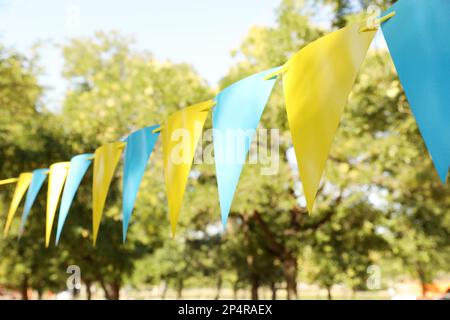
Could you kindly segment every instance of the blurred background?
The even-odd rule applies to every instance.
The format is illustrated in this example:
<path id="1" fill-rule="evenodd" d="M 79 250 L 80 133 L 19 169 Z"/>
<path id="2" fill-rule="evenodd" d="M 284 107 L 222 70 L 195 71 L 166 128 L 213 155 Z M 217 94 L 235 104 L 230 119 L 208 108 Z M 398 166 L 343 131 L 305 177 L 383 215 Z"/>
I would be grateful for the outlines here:
<path id="1" fill-rule="evenodd" d="M 371 48 L 352 92 L 332 148 L 313 214 L 308 216 L 295 162 L 292 158 L 292 143 L 285 113 L 281 82 L 276 87 L 264 113 L 261 127 L 280 130 L 280 166 L 277 175 L 261 176 L 259 165 L 245 165 L 225 233 L 221 229 L 214 165 L 195 165 L 186 192 L 176 237 L 172 239 L 168 220 L 160 142 L 156 146 L 140 188 L 126 243 L 122 245 L 121 208 L 121 163 L 110 190 L 96 247 L 92 247 L 91 218 L 92 172 L 88 172 L 81 185 L 65 225 L 59 246 L 44 247 L 46 186 L 41 189 L 20 241 L 17 236 L 22 207 L 18 210 L 9 237 L 0 241 L 0 299 L 376 299 L 442 299 L 450 286 L 450 189 L 440 183 L 417 127 L 383 39 L 380 33 Z M 47 167 L 54 162 L 64 161 L 79 153 L 91 152 L 104 143 L 118 140 L 138 128 L 159 123 L 176 110 L 213 97 L 220 89 L 246 76 L 282 64 L 294 53 L 312 41 L 352 21 L 365 19 L 370 4 L 385 10 L 395 0 L 339 0 L 163 1 L 52 1 L 0 0 L 0 179 L 15 177 L 21 172 Z M 10 185 L 0 188 L 0 220 L 4 223 L 14 187 Z M 212 127 L 210 117 L 205 128 Z"/>

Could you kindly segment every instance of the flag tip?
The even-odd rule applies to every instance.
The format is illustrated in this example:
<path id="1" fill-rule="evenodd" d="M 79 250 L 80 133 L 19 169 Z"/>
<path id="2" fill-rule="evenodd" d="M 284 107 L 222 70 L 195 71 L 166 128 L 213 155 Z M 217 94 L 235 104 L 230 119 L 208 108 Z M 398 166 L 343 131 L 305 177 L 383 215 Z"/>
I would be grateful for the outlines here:
<path id="1" fill-rule="evenodd" d="M 222 218 L 222 231 L 225 232 L 226 232 L 227 224 L 227 217 L 223 217 L 225 218 Z"/>

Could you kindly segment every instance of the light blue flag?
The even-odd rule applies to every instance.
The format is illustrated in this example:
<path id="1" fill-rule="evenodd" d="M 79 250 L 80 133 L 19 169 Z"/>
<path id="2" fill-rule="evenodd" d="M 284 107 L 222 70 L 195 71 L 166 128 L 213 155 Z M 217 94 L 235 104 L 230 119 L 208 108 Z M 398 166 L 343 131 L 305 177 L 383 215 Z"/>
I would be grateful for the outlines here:
<path id="1" fill-rule="evenodd" d="M 450 0 L 401 0 L 392 6 L 386 13 L 395 11 L 396 15 L 382 25 L 382 30 L 399 76 L 419 128 L 441 180 L 445 183 L 450 163 L 450 10 Z"/>
<path id="2" fill-rule="evenodd" d="M 153 133 L 152 131 L 158 128 L 160 126 L 156 125 L 154 126 L 146 127 L 129 135 L 126 140 L 126 144 L 124 166 L 123 189 L 123 242 L 125 242 L 129 223 L 132 213 L 140 184 L 149 158 L 152 152 L 159 135 L 159 132 Z"/>
<path id="3" fill-rule="evenodd" d="M 41 188 L 43 184 L 46 179 L 49 169 L 38 169 L 33 171 L 32 179 L 26 195 L 26 198 L 24 206 L 24 210 L 22 215 L 19 236 L 20 237 L 23 233 L 26 221 L 29 215 L 31 209 Z"/>
<path id="4" fill-rule="evenodd" d="M 213 139 L 216 168 L 216 172 L 223 228 L 225 228 L 234 195 L 244 163 L 264 109 L 271 92 L 276 81 L 276 77 L 266 80 L 265 77 L 281 68 L 277 67 L 251 76 L 233 84 L 220 92 L 216 98 L 217 105 L 215 107 L 213 113 Z"/>
<path id="5" fill-rule="evenodd" d="M 89 154 L 83 154 L 72 157 L 69 168 L 69 172 L 64 186 L 58 218 L 57 232 L 56 237 L 56 246 L 59 242 L 62 230 L 70 208 L 76 193 L 83 178 L 85 174 L 92 162 L 93 154 L 87 153 Z"/>

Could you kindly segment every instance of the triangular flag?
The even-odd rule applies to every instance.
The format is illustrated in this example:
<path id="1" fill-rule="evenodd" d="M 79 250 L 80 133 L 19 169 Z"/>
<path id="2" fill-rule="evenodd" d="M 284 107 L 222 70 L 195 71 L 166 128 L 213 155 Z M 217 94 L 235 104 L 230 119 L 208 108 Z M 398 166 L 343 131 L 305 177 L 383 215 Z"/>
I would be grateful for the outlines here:
<path id="1" fill-rule="evenodd" d="M 29 172 L 25 173 L 20 173 L 15 190 L 13 196 L 8 213 L 3 235 L 5 237 L 7 236 L 15 213 L 21 201 L 31 182 L 33 174 Z"/>
<path id="2" fill-rule="evenodd" d="M 421 133 L 442 182 L 445 183 L 450 163 L 450 36 L 450 0 L 433 0 L 429 1 L 417 0 L 402 0 L 393 5 L 387 13 L 395 11 L 397 15 L 382 25 L 383 33 L 400 79 Z"/>
<path id="3" fill-rule="evenodd" d="M 246 159 L 252 140 L 266 104 L 274 85 L 276 81 L 276 77 L 266 80 L 264 79 L 269 75 L 280 69 L 279 67 L 253 75 L 231 85 L 219 93 L 216 99 L 217 104 L 213 112 L 213 138 L 217 180 L 223 227 L 225 227 L 232 202 L 242 169 Z"/>
<path id="4" fill-rule="evenodd" d="M 72 157 L 70 162 L 70 166 L 68 174 L 62 195 L 60 208 L 58 218 L 57 230 L 56 237 L 56 246 L 59 242 L 60 236 L 71 205 L 77 191 L 82 180 L 92 161 L 94 154 L 82 154 Z"/>
<path id="5" fill-rule="evenodd" d="M 186 108 L 182 109 L 170 115 L 166 121 L 162 133 L 162 139 L 165 180 L 168 202 L 169 212 L 172 234 L 174 237 L 176 230 L 176 226 L 190 170 L 195 153 L 195 149 L 202 132 L 209 109 L 216 103 L 211 100 Z"/>
<path id="6" fill-rule="evenodd" d="M 95 151 L 93 185 L 93 244 L 96 244 L 97 237 L 103 211 L 106 199 L 113 176 L 117 165 L 120 159 L 121 154 L 125 144 L 124 142 L 114 142 L 103 145 Z"/>
<path id="7" fill-rule="evenodd" d="M 14 183 L 16 183 L 18 180 L 18 178 L 10 178 L 8 179 L 0 180 L 0 186 L 3 185 Z"/>
<path id="8" fill-rule="evenodd" d="M 125 242 L 129 223 L 140 184 L 149 158 L 152 152 L 159 135 L 159 131 L 154 133 L 152 131 L 159 127 L 158 125 L 155 126 L 147 127 L 133 133 L 127 137 L 126 142 L 124 166 L 123 189 L 123 242 Z"/>
<path id="9" fill-rule="evenodd" d="M 43 184 L 46 179 L 49 169 L 45 168 L 46 169 L 38 169 L 33 171 L 32 174 L 33 174 L 31 182 L 27 192 L 25 201 L 24 210 L 22 216 L 20 229 L 19 234 L 20 237 L 23 233 L 26 221 L 29 215 L 30 211 L 39 192 Z"/>
<path id="10" fill-rule="evenodd" d="M 284 91 L 287 113 L 300 175 L 309 212 L 312 212 L 313 205 L 335 133 L 339 124 L 340 118 L 362 63 L 376 31 L 360 32 L 361 25 L 354 24 L 334 32 L 321 38 L 302 49 L 287 62 L 283 79 Z"/>
<path id="11" fill-rule="evenodd" d="M 50 165 L 49 173 L 48 190 L 47 197 L 46 220 L 46 229 L 45 246 L 48 247 L 49 246 L 51 233 L 55 215 L 58 204 L 64 185 L 67 175 L 69 170 L 70 162 L 61 162 Z"/>

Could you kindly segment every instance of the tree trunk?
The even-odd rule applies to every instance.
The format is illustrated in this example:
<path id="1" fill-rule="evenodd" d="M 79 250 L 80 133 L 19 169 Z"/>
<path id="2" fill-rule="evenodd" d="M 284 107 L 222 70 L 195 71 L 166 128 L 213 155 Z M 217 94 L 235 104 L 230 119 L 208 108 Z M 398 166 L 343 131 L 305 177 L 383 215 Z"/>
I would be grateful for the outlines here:
<path id="1" fill-rule="evenodd" d="M 277 298 L 277 290 L 276 283 L 274 282 L 272 282 L 270 287 L 272 295 L 271 298 L 272 300 L 276 300 Z"/>
<path id="2" fill-rule="evenodd" d="M 297 299 L 297 261 L 295 257 L 289 256 L 283 262 L 285 280 L 287 285 L 287 298 L 288 300 Z"/>
<path id="3" fill-rule="evenodd" d="M 425 297 L 427 293 L 427 287 L 428 279 L 419 262 L 417 265 L 417 272 L 421 285 L 422 293 L 422 297 Z"/>
<path id="4" fill-rule="evenodd" d="M 258 290 L 260 285 L 259 278 L 258 276 L 254 275 L 251 279 L 251 299 L 254 300 L 258 300 Z"/>
<path id="5" fill-rule="evenodd" d="M 120 298 L 120 284 L 118 283 L 113 283 L 112 286 L 112 300 L 119 300 Z"/>
<path id="6" fill-rule="evenodd" d="M 332 286 L 327 286 L 326 288 L 327 292 L 327 296 L 328 300 L 332 300 L 332 291 L 331 293 Z"/>
<path id="7" fill-rule="evenodd" d="M 166 280 L 163 280 L 163 289 L 161 295 L 161 299 L 164 300 L 165 300 L 166 295 L 168 290 L 168 284 Z"/>
<path id="8" fill-rule="evenodd" d="M 233 285 L 233 299 L 236 300 L 237 300 L 238 293 L 239 287 L 239 282 L 240 281 L 236 280 Z"/>
<path id="9" fill-rule="evenodd" d="M 100 284 L 104 292 L 105 297 L 107 300 L 111 300 L 108 289 L 106 285 L 102 279 L 100 279 Z"/>
<path id="10" fill-rule="evenodd" d="M 85 281 L 86 289 L 86 294 L 87 300 L 91 300 L 92 298 L 91 283 L 90 281 Z"/>
<path id="11" fill-rule="evenodd" d="M 38 300 L 42 300 L 43 294 L 43 290 L 39 288 L 40 289 L 35 290 L 37 291 Z"/>
<path id="12" fill-rule="evenodd" d="M 24 300 L 29 300 L 28 293 L 28 276 L 24 276 L 21 283 L 20 289 L 21 295 L 21 299 Z"/>
<path id="13" fill-rule="evenodd" d="M 284 246 L 276 241 L 276 238 L 269 228 L 268 224 L 264 221 L 259 213 L 256 210 L 253 215 L 253 216 L 256 221 L 260 226 L 268 241 L 268 244 L 274 256 L 278 258 L 282 261 L 285 280 L 287 285 L 287 300 L 297 299 L 297 260 L 296 255 L 291 252 Z M 313 225 L 309 225 L 307 229 L 314 229 L 320 227 L 320 225 L 329 219 L 330 215 L 329 215 Z M 298 210 L 292 210 L 292 214 L 294 215 L 293 221 L 297 221 Z M 294 230 L 299 233 L 298 227 L 294 226 Z"/>
<path id="14" fill-rule="evenodd" d="M 183 279 L 179 279 L 177 287 L 177 299 L 182 299 L 182 292 L 184 287 L 184 283 Z"/>
<path id="15" fill-rule="evenodd" d="M 101 280 L 100 283 L 104 292 L 106 300 L 119 300 L 120 296 L 120 285 L 119 283 L 105 284 L 103 280 Z"/>
<path id="16" fill-rule="evenodd" d="M 222 286 L 222 278 L 220 275 L 217 280 L 216 295 L 214 299 L 217 300 L 219 300 L 220 296 L 220 294 Z"/>
<path id="17" fill-rule="evenodd" d="M 425 298 L 427 294 L 428 289 L 427 291 L 427 289 L 426 282 L 421 279 L 420 280 L 422 293 L 422 297 Z"/>

